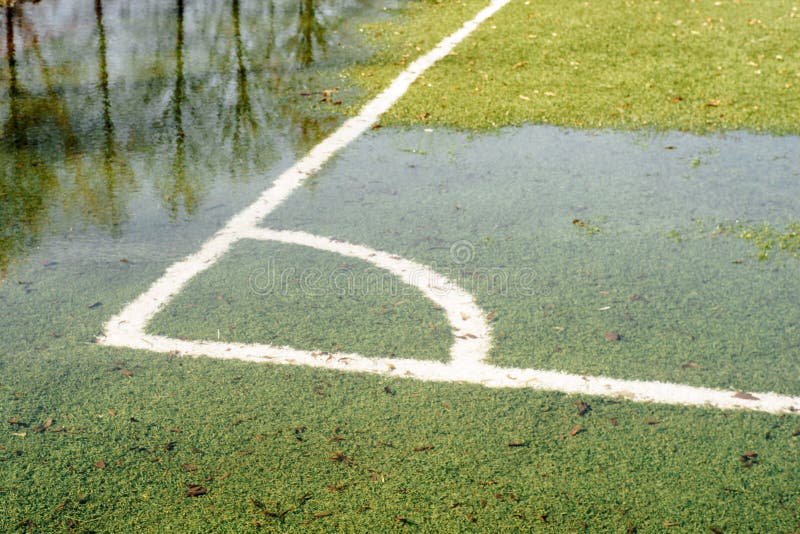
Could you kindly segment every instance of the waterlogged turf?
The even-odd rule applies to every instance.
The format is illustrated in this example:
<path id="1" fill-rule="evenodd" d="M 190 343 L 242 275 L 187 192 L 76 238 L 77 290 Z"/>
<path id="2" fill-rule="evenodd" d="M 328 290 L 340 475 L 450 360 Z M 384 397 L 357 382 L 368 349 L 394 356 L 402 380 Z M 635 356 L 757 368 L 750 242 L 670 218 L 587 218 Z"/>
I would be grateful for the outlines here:
<path id="1" fill-rule="evenodd" d="M 792 224 L 800 211 L 799 138 L 734 134 L 701 138 L 687 134 L 643 135 L 575 132 L 546 127 L 524 127 L 481 136 L 439 131 L 383 129 L 356 142 L 306 188 L 298 192 L 264 221 L 266 226 L 294 229 L 364 244 L 430 265 L 471 292 L 491 319 L 494 344 L 489 360 L 501 366 L 554 369 L 578 373 L 793 394 L 800 392 L 797 337 L 800 261 L 775 247 L 768 261 L 759 260 L 759 248 L 729 228 L 767 223 L 778 229 Z M 356 209 L 329 209 L 333 206 L 360 206 Z"/>
<path id="2" fill-rule="evenodd" d="M 349 20 L 382 18 L 359 2 L 200 2 L 78 3 L 49 0 L 4 10 L 0 121 L 0 531 L 281 531 L 658 531 L 662 530 L 790 532 L 800 524 L 799 420 L 795 417 L 652 405 L 524 390 L 495 390 L 472 385 L 421 382 L 298 367 L 186 358 L 96 345 L 104 323 L 249 203 L 276 175 L 344 120 L 337 111 L 364 100 L 355 80 L 371 95 L 399 70 L 484 5 L 480 2 L 412 3 L 402 26 L 368 26 L 363 33 L 389 52 L 376 64 L 342 78 L 339 69 L 370 56 Z M 487 137 L 383 129 L 351 148 L 267 222 L 349 239 L 431 264 L 475 294 L 493 318 L 496 363 L 615 371 L 620 376 L 673 378 L 682 382 L 795 392 L 797 261 L 791 254 L 797 211 L 797 139 L 733 135 L 728 138 L 620 136 L 528 129 Z M 244 292 L 244 280 L 223 275 L 261 268 L 278 247 L 288 270 L 296 260 L 338 273 L 343 262 L 364 273 L 363 263 L 267 243 L 241 243 L 233 255 L 188 284 L 204 285 L 215 276 L 226 292 L 239 288 L 253 311 L 233 308 L 215 296 L 202 313 L 192 293 L 182 294 L 164 311 L 177 327 L 208 328 L 191 317 L 209 317 L 259 328 L 269 297 Z M 774 82 L 770 58 L 778 3 L 766 2 L 752 24 L 757 67 Z M 430 304 L 417 295 L 407 303 L 369 298 L 353 306 L 391 305 L 394 316 Z M 783 108 L 791 121 L 793 101 L 757 86 L 766 110 Z M 709 93 L 720 105 L 680 95 L 710 118 L 730 103 Z M 420 337 L 421 308 L 401 324 L 398 335 Z M 437 120 L 440 113 L 409 104 L 412 120 Z M 363 345 L 365 351 L 390 345 L 383 329 Z M 286 293 L 308 309 L 319 301 L 303 293 Z M 656 358 L 645 347 L 681 349 Z M 380 324 L 379 313 L 358 314 L 370 324 Z M 597 338 L 619 332 L 618 343 Z M 297 344 L 315 340 L 306 329 Z M 294 309 L 286 320 L 307 317 Z"/>
<path id="3" fill-rule="evenodd" d="M 451 328 L 442 311 L 416 288 L 407 285 L 392 275 L 361 260 L 297 245 L 254 241 L 245 241 L 236 245 L 211 269 L 197 276 L 167 307 L 154 317 L 148 328 L 149 333 L 184 339 L 198 339 L 270 344 L 314 351 L 358 353 L 365 356 L 389 358 L 408 358 L 447 361 L 452 340 Z"/>

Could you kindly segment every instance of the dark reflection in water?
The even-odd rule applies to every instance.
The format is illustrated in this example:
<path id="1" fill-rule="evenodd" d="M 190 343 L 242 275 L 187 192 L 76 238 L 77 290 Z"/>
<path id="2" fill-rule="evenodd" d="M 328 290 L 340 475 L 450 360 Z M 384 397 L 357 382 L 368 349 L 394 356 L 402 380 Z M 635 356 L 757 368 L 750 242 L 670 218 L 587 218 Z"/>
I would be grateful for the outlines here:
<path id="1" fill-rule="evenodd" d="M 0 77 L 0 278 L 4 278 L 9 264 L 37 242 L 40 236 L 70 228 L 97 227 L 117 239 L 136 218 L 132 201 L 148 195 L 162 209 L 167 221 L 183 222 L 196 215 L 213 186 L 222 180 L 236 182 L 264 176 L 279 162 L 306 150 L 342 121 L 334 108 L 312 96 L 341 82 L 336 75 L 342 66 L 363 58 L 367 51 L 355 46 L 355 24 L 344 25 L 356 16 L 367 17 L 381 9 L 366 0 L 203 0 L 139 1 L 135 5 L 109 0 L 41 0 L 3 8 L 5 65 Z"/>
<path id="2" fill-rule="evenodd" d="M 325 49 L 325 28 L 322 22 L 317 18 L 316 11 L 316 4 L 315 0 L 300 0 L 298 3 L 298 30 L 292 41 L 298 63 L 304 66 L 309 66 L 313 61 L 315 47 Z"/>
<path id="3" fill-rule="evenodd" d="M 58 95 L 53 91 L 47 64 L 43 60 L 37 37 L 18 13 L 20 7 L 5 7 L 6 56 L 8 73 L 6 97 L 8 111 L 3 123 L 0 149 L 3 153 L 0 180 L 0 277 L 4 278 L 10 259 L 33 243 L 42 226 L 45 208 L 45 198 L 51 190 L 58 186 L 58 180 L 44 154 L 57 151 L 56 141 L 50 133 L 60 130 L 71 144 L 72 136 L 66 123 L 63 105 Z M 20 83 L 15 38 L 15 28 L 19 24 L 28 34 L 23 36 L 32 48 L 47 89 L 44 95 L 36 96 L 25 90 Z"/>

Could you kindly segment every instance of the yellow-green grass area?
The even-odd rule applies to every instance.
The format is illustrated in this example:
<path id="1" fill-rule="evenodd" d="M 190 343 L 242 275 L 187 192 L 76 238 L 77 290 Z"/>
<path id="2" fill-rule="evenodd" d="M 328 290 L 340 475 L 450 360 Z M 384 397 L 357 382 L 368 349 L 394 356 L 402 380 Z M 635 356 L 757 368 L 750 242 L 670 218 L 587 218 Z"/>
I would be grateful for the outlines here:
<path id="1" fill-rule="evenodd" d="M 698 132 L 738 129 L 784 133 L 800 133 L 800 4 L 793 0 L 719 0 L 583 1 L 513 0 L 413 85 L 412 89 L 382 119 L 382 125 L 431 125 L 473 129 L 487 129 L 525 123 L 539 123 L 582 128 L 645 129 L 669 129 Z M 425 2 L 411 5 L 404 19 L 367 26 L 364 31 L 383 49 L 372 61 L 349 70 L 351 76 L 374 94 L 394 75 L 393 64 L 404 64 L 430 45 L 431 27 L 463 19 L 465 11 L 479 9 L 485 2 Z"/>
<path id="2" fill-rule="evenodd" d="M 448 360 L 452 334 L 444 313 L 415 288 L 408 286 L 392 275 L 363 261 L 296 245 L 247 241 L 237 245 L 211 269 L 197 277 L 163 310 L 156 315 L 148 328 L 149 332 L 170 337 L 260 343 L 324 352 L 353 352 L 372 357 Z"/>

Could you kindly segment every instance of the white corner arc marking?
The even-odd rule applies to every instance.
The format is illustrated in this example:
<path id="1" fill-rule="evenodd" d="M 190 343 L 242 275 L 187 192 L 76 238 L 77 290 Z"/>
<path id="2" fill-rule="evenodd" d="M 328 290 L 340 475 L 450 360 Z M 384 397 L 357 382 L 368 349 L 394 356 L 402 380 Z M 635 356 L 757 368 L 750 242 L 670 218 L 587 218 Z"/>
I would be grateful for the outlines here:
<path id="1" fill-rule="evenodd" d="M 433 50 L 417 59 L 392 82 L 389 87 L 365 105 L 357 116 L 350 119 L 285 172 L 252 204 L 237 214 L 195 253 L 171 265 L 152 286 L 107 321 L 103 335 L 96 340 L 99 344 L 197 356 L 320 367 L 348 371 L 379 373 L 430 381 L 474 383 L 489 387 L 523 387 L 569 393 L 618 397 L 639 402 L 705 406 L 724 409 L 745 409 L 776 413 L 800 413 L 800 398 L 770 393 L 751 394 L 662 382 L 626 380 L 531 369 L 501 368 L 484 363 L 491 344 L 491 331 L 484 315 L 471 296 L 448 279 L 424 265 L 363 246 L 301 232 L 271 230 L 257 227 L 261 220 L 290 196 L 305 179 L 319 171 L 330 158 L 372 126 L 407 90 L 424 71 L 449 53 L 480 24 L 506 5 L 511 0 L 495 0 L 456 32 L 441 41 Z M 425 296 L 443 308 L 455 333 L 448 363 L 403 359 L 369 358 L 356 354 L 326 353 L 266 345 L 183 340 L 147 334 L 145 330 L 148 323 L 193 277 L 216 263 L 234 243 L 242 239 L 253 239 L 297 244 L 365 260 L 389 272 L 422 291 Z"/>

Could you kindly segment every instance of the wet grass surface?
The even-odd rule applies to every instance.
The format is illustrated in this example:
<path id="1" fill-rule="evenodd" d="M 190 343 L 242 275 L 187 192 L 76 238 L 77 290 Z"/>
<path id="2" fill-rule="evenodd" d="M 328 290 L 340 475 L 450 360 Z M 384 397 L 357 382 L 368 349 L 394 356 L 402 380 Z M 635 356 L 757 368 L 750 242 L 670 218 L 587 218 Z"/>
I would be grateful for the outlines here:
<path id="1" fill-rule="evenodd" d="M 361 260 L 299 246 L 277 243 L 245 242 L 237 245 L 209 271 L 198 276 L 167 307 L 154 317 L 148 329 L 150 333 L 180 338 L 262 343 L 322 352 L 353 352 L 370 357 L 448 360 L 452 334 L 445 315 L 417 289 L 404 284 L 392 275 Z"/>
<path id="2" fill-rule="evenodd" d="M 171 59 L 134 68 L 128 81 L 112 77 L 104 109 L 101 61 L 81 69 L 98 75 L 57 90 L 65 105 L 41 106 L 47 87 L 34 50 L 20 47 L 16 65 L 36 67 L 20 79 L 19 110 L 81 119 L 28 130 L 21 144 L 4 144 L 3 216 L 21 226 L 4 226 L 2 265 L 9 273 L 0 286 L 0 526 L 2 531 L 482 531 L 793 531 L 800 523 L 798 417 L 635 404 L 614 400 L 393 379 L 302 368 L 183 358 L 94 345 L 105 321 L 220 227 L 295 158 L 342 120 L 337 112 L 360 101 L 484 5 L 472 2 L 412 3 L 402 23 L 365 26 L 364 31 L 386 54 L 342 79 L 335 53 L 325 67 L 295 70 L 291 37 L 250 30 L 265 18 L 257 3 L 230 2 L 231 12 L 203 14 L 187 3 L 185 43 L 171 14 L 146 27 L 158 31 L 158 39 L 122 39 L 108 3 L 104 31 L 108 36 L 185 54 L 184 71 Z M 796 303 L 799 263 L 790 253 L 797 212 L 797 138 L 718 138 L 615 136 L 527 130 L 486 137 L 385 129 L 353 146 L 267 222 L 341 237 L 424 261 L 463 284 L 494 317 L 495 364 L 546 367 L 798 394 Z M 798 19 L 788 1 L 751 4 L 663 2 L 621 7 L 514 3 L 421 82 L 385 121 L 482 127 L 526 121 L 592 126 L 710 129 L 740 127 L 795 132 L 797 50 L 785 34 Z M 279 312 L 243 289 L 252 268 L 264 267 L 262 250 L 280 251 L 281 266 L 311 265 L 334 272 L 349 259 L 261 243 L 247 246 L 189 284 L 214 299 L 202 312 L 195 291 L 182 293 L 161 317 L 178 334 L 216 338 L 214 323 L 241 323 L 243 340 L 265 341 L 264 318 L 304 324 L 303 309 Z M 280 298 L 288 306 L 329 305 L 317 328 L 286 328 L 281 339 L 298 344 L 337 343 L 343 320 L 381 328 L 347 344 L 380 355 L 402 339 L 421 357 L 440 357 L 447 329 L 419 329 L 427 301 L 416 297 L 405 304 L 375 294 L 357 303 L 315 298 L 291 290 Z M 85 31 L 69 31 L 74 46 L 42 39 L 45 61 L 54 66 L 75 47 L 97 51 L 100 17 L 88 10 Z M 575 42 L 595 42 L 598 27 L 581 28 L 581 21 L 603 22 L 604 58 L 581 58 Z M 232 37 L 211 55 L 187 34 L 194 26 L 204 35 Z M 375 310 L 415 311 L 388 331 Z M 723 47 L 737 55 L 711 76 Z M 575 91 L 574 59 L 590 91 Z M 170 104 L 140 116 L 139 102 Z M 768 239 L 775 239 L 767 262 L 756 259 Z M 284 47 L 264 64 L 263 45 Z M 237 73 L 240 63 L 253 71 L 248 86 Z M 242 301 L 215 300 L 220 287 Z M 142 62 L 154 51 L 147 47 L 130 52 Z M 664 19 L 650 28 L 640 24 L 661 11 Z M 74 135 L 83 136 L 76 152 L 66 150 Z M 422 343 L 439 348 L 420 355 Z"/>
<path id="3" fill-rule="evenodd" d="M 490 361 L 503 366 L 540 368 L 635 379 L 658 380 L 726 388 L 799 393 L 796 334 L 799 261 L 788 251 L 774 250 L 771 261 L 759 261 L 760 249 L 736 233 L 719 231 L 724 220 L 744 225 L 768 222 L 779 228 L 797 219 L 797 138 L 762 138 L 740 134 L 724 136 L 595 134 L 530 126 L 485 136 L 384 129 L 349 148 L 331 167 L 316 178 L 313 190 L 298 192 L 264 222 L 265 226 L 295 229 L 361 243 L 431 265 L 476 296 L 479 306 L 493 315 L 494 346 Z M 380 176 L 357 171 L 362 168 L 383 168 Z M 608 342 L 607 333 L 618 333 L 620 340 Z M 329 207 L 360 205 L 358 210 Z"/>

